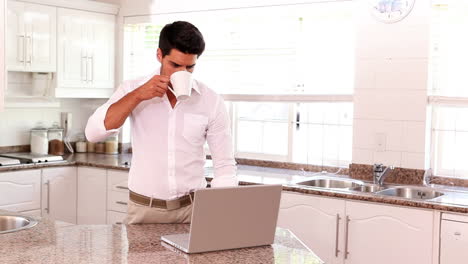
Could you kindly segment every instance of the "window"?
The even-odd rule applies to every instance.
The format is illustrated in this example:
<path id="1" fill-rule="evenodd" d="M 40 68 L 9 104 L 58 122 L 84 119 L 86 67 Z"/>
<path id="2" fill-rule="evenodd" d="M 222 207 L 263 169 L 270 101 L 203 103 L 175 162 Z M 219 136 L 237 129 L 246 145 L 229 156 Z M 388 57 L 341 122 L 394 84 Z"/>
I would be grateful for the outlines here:
<path id="1" fill-rule="evenodd" d="M 431 58 L 432 74 L 429 100 L 432 110 L 431 165 L 436 175 L 464 177 L 468 177 L 468 164 L 465 159 L 468 154 L 468 111 L 468 81 L 466 77 L 466 70 L 468 66 L 468 36 L 459 33 L 465 31 L 468 26 L 468 1 L 438 1 L 433 4 L 432 23 L 432 54 Z"/>
<path id="2" fill-rule="evenodd" d="M 196 25 L 204 35 L 206 42 L 206 50 L 199 60 L 194 75 L 223 96 L 230 105 L 236 157 L 293 162 L 332 166 L 348 166 L 351 160 L 352 124 L 352 101 L 354 70 L 354 33 L 351 1 L 331 2 L 234 9 L 139 17 L 129 17 L 125 19 L 124 78 L 132 78 L 152 68 L 157 44 L 154 39 L 165 24 L 178 20 L 187 20 Z"/>

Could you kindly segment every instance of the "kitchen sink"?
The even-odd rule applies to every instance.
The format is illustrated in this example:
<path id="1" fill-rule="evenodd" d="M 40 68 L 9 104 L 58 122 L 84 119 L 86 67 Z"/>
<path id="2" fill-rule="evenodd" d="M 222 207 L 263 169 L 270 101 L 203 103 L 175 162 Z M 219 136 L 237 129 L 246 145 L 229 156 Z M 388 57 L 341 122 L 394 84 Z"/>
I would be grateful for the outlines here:
<path id="1" fill-rule="evenodd" d="M 386 189 L 386 187 L 380 186 L 377 184 L 365 184 L 353 188 L 350 190 L 362 192 L 367 192 L 374 193 Z"/>
<path id="2" fill-rule="evenodd" d="M 390 188 L 380 191 L 376 192 L 376 194 L 389 196 L 400 197 L 410 199 L 418 199 L 427 200 L 436 198 L 440 196 L 444 195 L 444 193 L 430 189 L 423 188 L 405 187 L 392 187 L 394 188 Z"/>
<path id="3" fill-rule="evenodd" d="M 296 183 L 296 184 L 301 185 L 317 187 L 325 188 L 342 189 L 348 189 L 358 187 L 364 184 L 360 181 L 345 180 L 339 179 L 324 178 L 320 178 L 318 179 L 314 179 Z"/>
<path id="4" fill-rule="evenodd" d="M 0 234 L 14 232 L 30 228 L 35 226 L 38 222 L 32 218 L 25 216 L 18 216 L 0 215 Z"/>

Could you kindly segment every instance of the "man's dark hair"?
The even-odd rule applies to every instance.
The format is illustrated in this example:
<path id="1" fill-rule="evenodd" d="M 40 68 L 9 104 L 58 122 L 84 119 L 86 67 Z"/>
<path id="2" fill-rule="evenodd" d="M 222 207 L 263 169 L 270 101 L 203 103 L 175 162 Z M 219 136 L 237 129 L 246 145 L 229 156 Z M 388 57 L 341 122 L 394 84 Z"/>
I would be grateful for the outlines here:
<path id="1" fill-rule="evenodd" d="M 198 58 L 202 54 L 205 48 L 205 43 L 202 35 L 200 31 L 192 24 L 188 22 L 182 21 L 177 21 L 170 24 L 165 25 L 163 29 L 161 30 L 159 40 L 159 47 L 162 51 L 162 55 L 163 57 L 169 54 L 172 49 L 176 49 L 186 54 L 197 54 Z"/>

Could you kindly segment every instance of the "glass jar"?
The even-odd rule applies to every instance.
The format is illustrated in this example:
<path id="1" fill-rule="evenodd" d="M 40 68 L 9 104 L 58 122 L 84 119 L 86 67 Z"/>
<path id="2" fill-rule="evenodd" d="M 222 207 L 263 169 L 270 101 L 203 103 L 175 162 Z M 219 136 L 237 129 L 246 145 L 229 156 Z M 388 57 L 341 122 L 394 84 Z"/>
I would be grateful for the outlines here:
<path id="1" fill-rule="evenodd" d="M 64 150 L 63 133 L 63 129 L 58 126 L 58 123 L 55 122 L 52 127 L 48 129 L 49 150 L 49 154 L 54 155 L 64 155 Z"/>
<path id="2" fill-rule="evenodd" d="M 95 144 L 95 152 L 98 153 L 104 153 L 105 151 L 105 146 L 104 142 L 99 142 Z"/>
<path id="3" fill-rule="evenodd" d="M 95 153 L 95 143 L 93 142 L 88 141 L 87 144 L 87 152 L 90 153 Z"/>
<path id="4" fill-rule="evenodd" d="M 38 123 L 36 127 L 32 129 L 31 128 L 30 143 L 30 151 L 35 154 L 43 155 L 47 155 L 48 153 L 48 146 L 49 148 L 48 139 L 48 130 L 44 127 L 43 127 L 42 123 Z"/>
<path id="5" fill-rule="evenodd" d="M 80 133 L 77 135 L 76 148 L 76 152 L 79 153 L 83 153 L 87 152 L 87 144 L 84 133 Z"/>
<path id="6" fill-rule="evenodd" d="M 105 153 L 108 154 L 118 154 L 118 134 L 115 134 L 108 137 L 105 142 Z"/>

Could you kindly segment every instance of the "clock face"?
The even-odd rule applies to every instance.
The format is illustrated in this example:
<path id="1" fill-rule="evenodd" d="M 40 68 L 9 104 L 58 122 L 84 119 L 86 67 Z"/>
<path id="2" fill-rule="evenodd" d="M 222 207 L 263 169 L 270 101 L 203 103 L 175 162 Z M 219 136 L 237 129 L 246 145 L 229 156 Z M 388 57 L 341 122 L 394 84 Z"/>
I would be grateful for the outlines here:
<path id="1" fill-rule="evenodd" d="M 415 0 L 369 0 L 370 11 L 375 18 L 380 21 L 387 23 L 392 23 L 400 21 L 408 15 L 412 9 L 414 5 Z"/>

